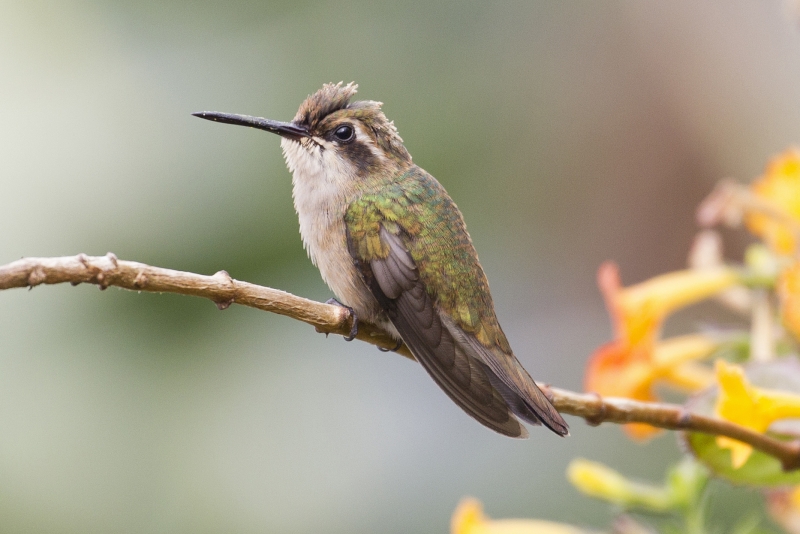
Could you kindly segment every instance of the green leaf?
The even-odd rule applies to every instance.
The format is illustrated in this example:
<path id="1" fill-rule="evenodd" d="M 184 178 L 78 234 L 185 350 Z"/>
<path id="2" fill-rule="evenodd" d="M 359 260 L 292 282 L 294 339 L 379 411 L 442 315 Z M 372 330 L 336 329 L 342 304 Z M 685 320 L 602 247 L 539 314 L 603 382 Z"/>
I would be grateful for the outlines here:
<path id="1" fill-rule="evenodd" d="M 717 447 L 715 436 L 698 433 L 689 433 L 684 436 L 684 440 L 690 451 L 696 458 L 710 469 L 715 476 L 723 477 L 736 484 L 744 484 L 752 486 L 765 486 L 770 487 L 800 483 L 800 470 L 783 472 L 780 461 L 755 449 L 742 468 L 734 469 L 731 463 L 730 450 Z"/>

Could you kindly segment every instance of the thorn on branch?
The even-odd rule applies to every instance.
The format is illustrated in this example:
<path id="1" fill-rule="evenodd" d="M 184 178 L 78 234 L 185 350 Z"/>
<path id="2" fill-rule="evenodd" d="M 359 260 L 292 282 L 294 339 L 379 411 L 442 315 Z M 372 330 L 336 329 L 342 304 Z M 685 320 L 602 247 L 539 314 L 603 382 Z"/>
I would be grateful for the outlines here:
<path id="1" fill-rule="evenodd" d="M 223 301 L 214 301 L 214 302 L 218 309 L 222 311 L 226 309 L 235 301 L 232 297 L 231 299 Z"/>
<path id="2" fill-rule="evenodd" d="M 588 393 L 596 399 L 595 411 L 596 412 L 592 415 L 583 416 L 586 422 L 589 426 L 595 427 L 599 425 L 606 420 L 606 406 L 602 398 L 598 393 L 594 392 Z"/>
<path id="3" fill-rule="evenodd" d="M 30 273 L 28 277 L 28 285 L 30 289 L 42 283 L 46 280 L 46 274 L 44 270 L 41 266 L 36 266 Z"/>
<path id="4" fill-rule="evenodd" d="M 100 290 L 104 290 L 108 287 L 105 281 L 105 275 L 96 265 L 92 265 L 90 258 L 85 253 L 79 253 L 76 257 L 86 270 L 92 273 L 97 272 L 94 276 L 94 281 L 98 286 Z M 114 264 L 115 268 L 117 265 L 116 261 L 117 261 L 116 257 L 113 253 L 109 253 L 105 256 Z M 81 281 L 71 281 L 72 285 L 78 285 Z"/>
<path id="5" fill-rule="evenodd" d="M 113 265 L 115 269 L 118 268 L 118 259 L 116 255 L 112 252 L 107 252 L 106 256 Z"/>
<path id="6" fill-rule="evenodd" d="M 219 310 L 224 310 L 228 308 L 235 301 L 235 286 L 234 282 L 232 278 L 228 272 L 224 270 L 220 270 L 213 275 L 213 277 L 221 280 L 225 283 L 229 285 L 231 293 L 234 293 L 230 298 L 221 300 L 214 300 L 215 304 Z"/>
<path id="7" fill-rule="evenodd" d="M 232 286 L 233 286 L 233 280 L 232 278 L 226 270 L 221 270 L 216 272 L 212 277 L 221 279 Z"/>
<path id="8" fill-rule="evenodd" d="M 144 271 L 139 271 L 135 278 L 133 283 L 134 287 L 141 289 L 145 288 L 148 282 L 148 279 Z"/>

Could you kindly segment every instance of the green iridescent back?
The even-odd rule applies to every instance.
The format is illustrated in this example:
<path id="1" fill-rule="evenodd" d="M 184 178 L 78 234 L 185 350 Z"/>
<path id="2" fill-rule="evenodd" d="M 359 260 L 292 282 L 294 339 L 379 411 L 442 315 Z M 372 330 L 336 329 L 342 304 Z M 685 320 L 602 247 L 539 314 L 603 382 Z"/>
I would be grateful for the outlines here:
<path id="1" fill-rule="evenodd" d="M 487 281 L 459 210 L 438 181 L 419 167 L 413 165 L 388 184 L 366 185 L 364 194 L 350 204 L 345 216 L 351 249 L 361 262 L 386 258 L 389 253 L 388 245 L 380 240 L 381 226 L 392 234 L 401 236 L 418 269 L 420 277 L 436 306 L 465 331 L 473 335 L 485 346 L 498 348 L 506 353 L 511 353 L 508 342 L 496 318 Z"/>

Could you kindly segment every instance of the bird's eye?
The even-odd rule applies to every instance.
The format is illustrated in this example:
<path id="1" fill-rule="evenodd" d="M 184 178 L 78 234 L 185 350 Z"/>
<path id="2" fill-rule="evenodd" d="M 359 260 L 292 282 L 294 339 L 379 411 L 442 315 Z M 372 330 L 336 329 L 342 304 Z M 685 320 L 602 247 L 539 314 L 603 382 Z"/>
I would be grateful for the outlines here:
<path id="1" fill-rule="evenodd" d="M 342 125 L 337 128 L 334 132 L 334 136 L 339 142 L 343 143 L 347 143 L 351 141 L 355 138 L 355 132 L 353 127 L 349 125 Z"/>

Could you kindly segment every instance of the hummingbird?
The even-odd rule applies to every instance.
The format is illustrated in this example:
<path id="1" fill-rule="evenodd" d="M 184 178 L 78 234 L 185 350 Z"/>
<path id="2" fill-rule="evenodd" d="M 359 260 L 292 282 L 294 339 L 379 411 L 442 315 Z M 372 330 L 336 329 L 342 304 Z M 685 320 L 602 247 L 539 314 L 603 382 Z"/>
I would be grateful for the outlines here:
<path id="1" fill-rule="evenodd" d="M 568 426 L 515 356 L 497 319 L 487 280 L 459 209 L 438 180 L 413 163 L 395 126 L 382 112 L 382 103 L 368 100 L 351 101 L 357 90 L 357 84 L 327 84 L 304 100 L 291 123 L 257 117 L 217 112 L 200 112 L 192 114 L 207 120 L 256 128 L 280 135 L 284 159 L 292 175 L 293 197 L 305 250 L 340 303 L 353 313 L 353 330 L 346 340 L 355 337 L 359 318 L 378 325 L 407 347 L 440 388 L 465 412 L 490 429 L 509 437 L 524 438 L 529 434 L 519 420 L 535 425 L 542 424 L 560 436 L 568 435 Z"/>

